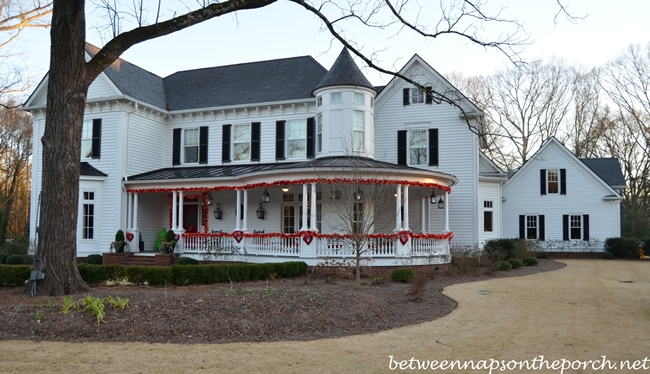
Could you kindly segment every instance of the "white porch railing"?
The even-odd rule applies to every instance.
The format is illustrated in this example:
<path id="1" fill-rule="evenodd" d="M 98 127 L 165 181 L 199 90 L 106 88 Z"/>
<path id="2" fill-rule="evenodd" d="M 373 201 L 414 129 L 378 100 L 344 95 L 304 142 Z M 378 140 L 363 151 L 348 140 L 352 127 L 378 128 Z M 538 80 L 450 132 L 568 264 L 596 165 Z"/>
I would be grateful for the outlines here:
<path id="1" fill-rule="evenodd" d="M 415 256 L 436 256 L 445 255 L 449 253 L 448 246 L 449 242 L 448 239 L 420 238 L 411 238 L 411 254 Z"/>
<path id="2" fill-rule="evenodd" d="M 300 237 L 294 237 L 287 238 L 277 237 L 254 237 L 247 239 L 246 250 L 247 254 L 260 255 L 283 256 L 281 255 L 292 256 L 297 256 L 300 252 Z"/>
<path id="3" fill-rule="evenodd" d="M 355 255 L 355 245 L 353 241 L 348 239 L 322 239 L 317 244 L 317 253 L 318 257 L 335 257 L 342 256 L 347 257 Z M 395 257 L 395 239 L 374 238 L 370 238 L 363 243 L 363 257 Z"/>
<path id="4" fill-rule="evenodd" d="M 184 244 L 184 252 L 189 253 L 196 253 L 200 254 L 217 251 L 232 251 L 240 247 L 234 238 L 225 236 L 218 237 L 210 236 L 183 236 Z"/>

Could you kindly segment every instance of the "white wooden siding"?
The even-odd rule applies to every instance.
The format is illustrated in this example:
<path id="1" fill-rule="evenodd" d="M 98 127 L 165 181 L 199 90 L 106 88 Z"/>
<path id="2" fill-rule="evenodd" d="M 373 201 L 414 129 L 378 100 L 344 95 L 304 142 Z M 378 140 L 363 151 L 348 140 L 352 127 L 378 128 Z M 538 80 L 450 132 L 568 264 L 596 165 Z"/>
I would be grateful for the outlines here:
<path id="1" fill-rule="evenodd" d="M 110 97 L 114 97 L 118 96 L 122 94 L 110 80 L 105 73 L 101 73 L 89 87 L 87 97 L 87 101 L 92 101 L 93 99 L 97 99 Z"/>
<path id="2" fill-rule="evenodd" d="M 499 182 L 479 182 L 479 198 L 478 205 L 479 211 L 478 218 L 479 240 L 481 246 L 486 240 L 491 239 L 500 238 L 501 230 L 500 224 L 501 220 L 501 214 L 500 209 L 501 205 L 500 184 Z M 484 232 L 484 211 L 493 211 L 493 232 Z M 493 208 L 484 208 L 484 201 L 492 201 L 493 205 Z"/>

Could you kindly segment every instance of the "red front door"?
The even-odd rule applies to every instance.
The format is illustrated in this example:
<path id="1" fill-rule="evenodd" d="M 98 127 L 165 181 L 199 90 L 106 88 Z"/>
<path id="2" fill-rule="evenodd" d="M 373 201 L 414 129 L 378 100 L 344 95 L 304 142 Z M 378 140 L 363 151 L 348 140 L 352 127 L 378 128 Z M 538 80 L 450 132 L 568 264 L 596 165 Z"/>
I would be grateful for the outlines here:
<path id="1" fill-rule="evenodd" d="M 183 205 L 183 227 L 186 233 L 194 233 L 198 232 L 199 227 L 198 222 L 199 224 L 198 215 L 198 205 Z"/>

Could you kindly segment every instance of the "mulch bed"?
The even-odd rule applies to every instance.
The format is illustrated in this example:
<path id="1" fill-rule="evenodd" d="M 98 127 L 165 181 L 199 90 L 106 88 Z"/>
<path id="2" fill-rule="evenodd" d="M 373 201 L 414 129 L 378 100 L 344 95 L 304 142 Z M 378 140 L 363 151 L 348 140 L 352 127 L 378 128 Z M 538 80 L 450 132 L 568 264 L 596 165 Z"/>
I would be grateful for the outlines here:
<path id="1" fill-rule="evenodd" d="M 453 284 L 505 277 L 520 276 L 563 268 L 564 264 L 549 260 L 540 260 L 539 265 L 488 274 L 476 270 L 462 274 L 457 270 L 435 275 L 426 284 L 423 298 L 418 301 L 411 291 L 412 285 L 385 280 L 381 285 L 358 286 L 352 279 L 335 278 L 330 285 L 323 277 L 283 279 L 244 283 L 174 287 L 141 287 L 106 286 L 94 287 L 92 294 L 97 297 L 116 296 L 129 299 L 132 303 L 129 309 L 117 310 L 106 304 L 105 321 L 99 327 L 91 313 L 76 310 L 66 314 L 61 313 L 64 297 L 31 297 L 20 287 L 0 287 L 0 340 L 15 340 L 89 342 L 201 343 L 266 342 L 289 340 L 302 341 L 371 333 L 434 320 L 450 313 L 458 304 L 441 294 L 443 288 Z M 74 301 L 81 299 L 86 295 L 73 295 Z"/>

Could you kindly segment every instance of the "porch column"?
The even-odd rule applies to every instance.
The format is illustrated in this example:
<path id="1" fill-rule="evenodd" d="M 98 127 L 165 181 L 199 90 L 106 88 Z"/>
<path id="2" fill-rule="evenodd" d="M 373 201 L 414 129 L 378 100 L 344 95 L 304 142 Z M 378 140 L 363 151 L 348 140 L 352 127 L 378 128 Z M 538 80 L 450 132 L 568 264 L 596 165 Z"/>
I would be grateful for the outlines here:
<path id="1" fill-rule="evenodd" d="M 403 230 L 410 230 L 409 225 L 409 194 L 408 196 L 409 187 L 410 186 L 406 185 L 402 188 L 404 188 L 404 215 Z"/>
<path id="2" fill-rule="evenodd" d="M 132 230 L 138 230 L 137 216 L 138 214 L 138 195 L 139 194 L 135 193 L 132 198 L 133 202 L 133 211 L 132 226 Z"/>
<path id="3" fill-rule="evenodd" d="M 174 231 L 178 230 L 177 229 L 177 192 L 173 190 L 172 195 L 172 224 L 170 229 Z"/>
<path id="4" fill-rule="evenodd" d="M 235 190 L 236 192 L 236 222 L 235 229 L 236 231 L 240 230 L 240 226 L 241 208 L 241 199 L 240 190 Z"/>
<path id="5" fill-rule="evenodd" d="M 132 208 L 132 195 L 134 194 L 128 193 L 127 194 L 127 201 L 126 220 L 126 229 L 129 230 L 132 228 L 131 220 L 130 220 Z"/>
<path id="6" fill-rule="evenodd" d="M 178 224 L 177 228 L 180 230 L 184 229 L 183 222 L 183 218 L 184 214 L 183 209 L 184 200 L 182 191 L 178 191 L 179 196 L 179 200 L 178 204 L 179 204 Z"/>
<path id="7" fill-rule="evenodd" d="M 426 226 L 427 228 L 426 221 L 426 211 L 428 200 L 425 196 L 421 200 L 421 230 L 422 234 L 427 232 Z"/>
<path id="8" fill-rule="evenodd" d="M 446 191 L 444 194 L 444 205 L 445 203 L 444 210 L 444 232 L 449 232 L 449 199 L 449 195 Z"/>
<path id="9" fill-rule="evenodd" d="M 396 192 L 396 223 L 395 232 L 399 232 L 401 229 L 401 199 L 402 201 L 401 194 L 401 185 L 397 185 Z"/>
<path id="10" fill-rule="evenodd" d="M 244 206 L 243 215 L 243 225 L 242 229 L 243 231 L 247 231 L 247 221 L 248 201 L 248 194 L 246 189 L 244 189 L 243 192 L 243 202 Z"/>
<path id="11" fill-rule="evenodd" d="M 308 212 L 307 203 L 307 195 L 308 191 L 307 184 L 303 184 L 302 203 L 302 224 L 300 230 L 300 231 L 304 231 L 307 230 L 307 210 Z"/>
<path id="12" fill-rule="evenodd" d="M 317 204 L 316 199 L 317 195 L 316 190 L 316 184 L 312 182 L 311 187 L 311 216 L 310 221 L 311 219 L 311 224 L 309 229 L 313 231 L 318 231 L 317 228 Z"/>

